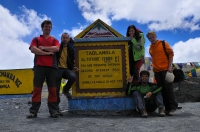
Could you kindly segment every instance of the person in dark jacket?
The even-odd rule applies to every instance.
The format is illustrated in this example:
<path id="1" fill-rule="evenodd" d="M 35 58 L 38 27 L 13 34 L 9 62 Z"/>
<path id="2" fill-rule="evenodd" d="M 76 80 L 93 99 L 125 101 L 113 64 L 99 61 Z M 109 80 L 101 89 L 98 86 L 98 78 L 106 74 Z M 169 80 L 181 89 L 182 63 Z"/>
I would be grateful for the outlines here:
<path id="1" fill-rule="evenodd" d="M 57 88 L 58 104 L 59 106 L 60 100 L 60 90 L 61 82 L 62 78 L 67 79 L 67 83 L 66 84 L 63 88 L 62 94 L 63 93 L 68 99 L 72 98 L 72 96 L 69 92 L 70 89 L 73 84 L 76 80 L 76 76 L 73 70 L 76 71 L 80 70 L 78 68 L 74 66 L 75 57 L 74 56 L 74 42 L 72 38 L 71 39 L 68 33 L 63 33 L 61 37 L 61 42 L 59 52 L 57 54 L 58 65 L 57 76 Z M 62 115 L 62 114 L 59 110 L 60 115 Z"/>
<path id="2" fill-rule="evenodd" d="M 164 106 L 162 95 L 161 93 L 162 87 L 160 87 L 155 84 L 149 83 L 149 77 L 150 73 L 148 71 L 144 70 L 140 72 L 140 74 L 141 82 L 136 86 L 131 84 L 132 82 L 133 77 L 132 76 L 129 78 L 128 89 L 128 95 L 132 95 L 132 96 L 134 100 L 138 110 L 141 112 L 143 118 L 148 116 L 147 112 L 154 112 L 158 107 L 159 111 L 159 116 L 163 117 L 164 115 L 165 117 Z"/>

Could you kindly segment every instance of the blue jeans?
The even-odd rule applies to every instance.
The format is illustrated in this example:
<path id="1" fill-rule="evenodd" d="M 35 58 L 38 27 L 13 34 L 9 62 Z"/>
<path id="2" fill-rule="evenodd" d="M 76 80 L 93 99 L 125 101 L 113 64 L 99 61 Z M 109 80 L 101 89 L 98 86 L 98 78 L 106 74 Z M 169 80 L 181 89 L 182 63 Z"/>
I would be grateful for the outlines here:
<path id="1" fill-rule="evenodd" d="M 159 92 L 153 95 L 148 99 L 144 99 L 144 97 L 142 97 L 142 96 L 138 91 L 134 91 L 132 94 L 132 96 L 138 109 L 141 111 L 141 110 L 146 109 L 147 112 L 152 112 L 156 110 L 158 108 L 164 108 L 164 105 L 162 96 L 161 92 Z"/>

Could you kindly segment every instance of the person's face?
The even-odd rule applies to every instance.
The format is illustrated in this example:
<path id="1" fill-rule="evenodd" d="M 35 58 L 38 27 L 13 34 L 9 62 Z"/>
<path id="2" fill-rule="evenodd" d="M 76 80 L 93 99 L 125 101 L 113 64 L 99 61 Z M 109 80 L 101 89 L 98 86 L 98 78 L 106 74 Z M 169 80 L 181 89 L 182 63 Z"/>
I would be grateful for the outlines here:
<path id="1" fill-rule="evenodd" d="M 129 37 L 133 38 L 135 34 L 135 30 L 132 28 L 130 28 L 129 31 Z"/>
<path id="2" fill-rule="evenodd" d="M 50 34 L 52 27 L 52 25 L 50 24 L 44 24 L 44 27 L 42 28 L 43 34 Z"/>
<path id="3" fill-rule="evenodd" d="M 61 38 L 61 41 L 65 44 L 67 44 L 70 40 L 70 38 L 68 34 L 63 34 Z"/>
<path id="4" fill-rule="evenodd" d="M 148 38 L 151 43 L 156 43 L 157 40 L 156 35 L 152 34 L 150 34 L 149 33 Z"/>
<path id="5" fill-rule="evenodd" d="M 148 75 L 142 75 L 141 78 L 142 84 L 147 84 L 149 82 L 149 78 Z"/>

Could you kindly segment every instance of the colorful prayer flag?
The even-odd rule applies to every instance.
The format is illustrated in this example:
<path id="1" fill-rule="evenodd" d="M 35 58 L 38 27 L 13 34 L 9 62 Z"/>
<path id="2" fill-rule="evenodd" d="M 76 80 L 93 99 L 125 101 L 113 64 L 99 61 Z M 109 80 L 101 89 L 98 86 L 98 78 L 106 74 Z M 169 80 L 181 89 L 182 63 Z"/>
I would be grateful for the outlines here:
<path id="1" fill-rule="evenodd" d="M 175 63 L 173 63 L 174 68 L 180 69 L 179 68 L 179 66 Z"/>
<path id="2" fill-rule="evenodd" d="M 197 69 L 192 69 L 191 71 L 192 77 L 197 77 L 196 70 Z"/>
<path id="3" fill-rule="evenodd" d="M 200 68 L 200 66 L 198 62 L 193 62 L 193 63 L 196 68 Z"/>
<path id="4" fill-rule="evenodd" d="M 183 67 L 182 63 L 177 63 L 177 64 L 181 70 Z"/>
<path id="5" fill-rule="evenodd" d="M 193 68 L 194 66 L 193 62 L 190 62 L 190 64 Z"/>

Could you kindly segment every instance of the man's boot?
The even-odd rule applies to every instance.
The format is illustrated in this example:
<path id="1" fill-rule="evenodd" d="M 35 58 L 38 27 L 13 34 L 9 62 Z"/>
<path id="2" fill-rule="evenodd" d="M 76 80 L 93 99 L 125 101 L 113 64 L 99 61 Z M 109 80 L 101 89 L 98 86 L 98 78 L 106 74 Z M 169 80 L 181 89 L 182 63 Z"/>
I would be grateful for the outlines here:
<path id="1" fill-rule="evenodd" d="M 160 117 L 164 117 L 165 116 L 165 112 L 163 108 L 159 108 L 159 115 Z"/>
<path id="2" fill-rule="evenodd" d="M 144 110 L 141 110 L 142 117 L 147 118 L 148 116 L 147 111 L 146 113 L 146 109 L 142 109 Z"/>
<path id="3" fill-rule="evenodd" d="M 72 97 L 71 93 L 69 91 L 70 89 L 64 87 L 63 90 L 63 94 L 69 99 L 73 98 Z"/>

